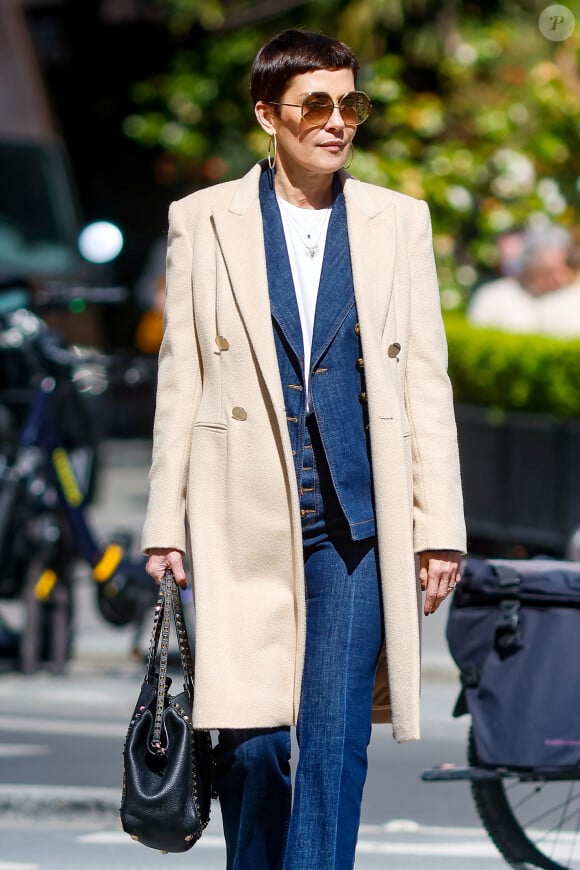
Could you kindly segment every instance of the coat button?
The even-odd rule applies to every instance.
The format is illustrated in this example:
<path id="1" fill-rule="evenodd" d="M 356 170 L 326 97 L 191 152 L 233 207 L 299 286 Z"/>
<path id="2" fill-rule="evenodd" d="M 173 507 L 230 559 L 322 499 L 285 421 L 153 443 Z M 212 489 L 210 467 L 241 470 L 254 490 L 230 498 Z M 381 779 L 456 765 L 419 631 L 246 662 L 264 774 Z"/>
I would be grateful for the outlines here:
<path id="1" fill-rule="evenodd" d="M 244 408 L 240 407 L 234 407 L 232 410 L 232 415 L 233 419 L 240 421 L 245 421 L 247 418 L 247 413 Z"/>
<path id="2" fill-rule="evenodd" d="M 358 358 L 356 362 L 356 368 L 360 370 L 362 370 L 364 367 L 364 360 L 361 356 L 361 358 Z"/>
<path id="3" fill-rule="evenodd" d="M 360 335 L 360 323 L 357 322 L 354 327 L 354 330 L 355 334 Z"/>
<path id="4" fill-rule="evenodd" d="M 397 342 L 393 342 L 388 348 L 387 353 L 390 358 L 396 358 L 401 350 L 401 345 Z"/>
<path id="5" fill-rule="evenodd" d="M 215 342 L 217 346 L 220 351 L 225 351 L 229 349 L 229 343 L 227 339 L 220 335 L 215 336 Z"/>

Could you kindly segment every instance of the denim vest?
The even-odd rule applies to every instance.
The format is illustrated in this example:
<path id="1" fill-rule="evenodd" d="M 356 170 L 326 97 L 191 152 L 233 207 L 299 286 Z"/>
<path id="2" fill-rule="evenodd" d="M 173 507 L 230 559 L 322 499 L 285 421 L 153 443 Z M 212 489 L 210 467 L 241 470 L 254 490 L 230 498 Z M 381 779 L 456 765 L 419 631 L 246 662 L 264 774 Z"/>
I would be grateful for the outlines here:
<path id="1" fill-rule="evenodd" d="M 311 358 L 310 385 L 310 407 L 315 416 L 336 494 L 349 526 L 352 539 L 358 540 L 375 535 L 375 528 L 364 368 L 354 294 L 344 194 L 338 190 L 329 222 L 316 307 Z M 275 194 L 268 182 L 268 173 L 263 171 L 260 182 L 260 199 L 263 222 L 267 269 L 274 334 L 298 489 L 301 485 L 306 414 L 303 341 L 300 319 L 281 217 Z"/>

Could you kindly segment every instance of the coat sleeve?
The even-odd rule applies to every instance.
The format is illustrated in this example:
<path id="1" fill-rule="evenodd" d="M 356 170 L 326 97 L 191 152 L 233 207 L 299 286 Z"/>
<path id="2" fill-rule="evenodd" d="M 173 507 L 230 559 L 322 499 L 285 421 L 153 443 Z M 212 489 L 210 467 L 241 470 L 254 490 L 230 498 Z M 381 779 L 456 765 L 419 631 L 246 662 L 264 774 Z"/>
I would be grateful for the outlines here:
<path id="1" fill-rule="evenodd" d="M 178 202 L 170 206 L 166 280 L 167 292 L 164 314 L 164 332 L 159 354 L 157 395 L 154 427 L 152 463 L 149 478 L 149 498 L 142 540 L 143 551 L 156 547 L 186 550 L 185 521 L 185 509 L 193 422 L 201 392 L 201 366 L 196 338 L 192 280 L 192 243 L 186 227 L 183 204 Z"/>
<path id="2" fill-rule="evenodd" d="M 447 372 L 447 345 L 441 313 L 439 292 L 435 266 L 429 210 L 425 202 L 420 202 L 413 218 L 410 234 L 409 259 L 411 296 L 409 344 L 405 382 L 406 404 L 411 429 L 413 472 L 414 552 L 435 549 L 451 549 L 465 552 L 466 540 L 456 427 L 451 386 Z"/>

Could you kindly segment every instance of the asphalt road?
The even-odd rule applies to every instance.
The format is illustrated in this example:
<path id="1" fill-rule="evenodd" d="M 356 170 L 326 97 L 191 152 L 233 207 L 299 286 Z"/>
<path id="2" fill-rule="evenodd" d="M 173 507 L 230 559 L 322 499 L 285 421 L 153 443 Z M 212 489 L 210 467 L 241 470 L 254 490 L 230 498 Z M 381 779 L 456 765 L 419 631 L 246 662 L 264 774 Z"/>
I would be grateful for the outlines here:
<path id="1" fill-rule="evenodd" d="M 214 804 L 211 824 L 191 853 L 164 858 L 132 842 L 120 829 L 117 816 L 122 774 L 121 755 L 124 736 L 145 666 L 131 657 L 133 631 L 110 627 L 96 611 L 93 585 L 87 573 L 80 570 L 76 586 L 76 634 L 74 658 L 65 676 L 42 672 L 25 677 L 6 667 L 0 674 L 0 870 L 107 870 L 162 867 L 167 864 L 212 870 L 225 866 L 218 804 Z M 391 868 L 395 870 L 465 870 L 473 861 L 478 869 L 495 870 L 505 866 L 479 825 L 466 783 L 426 784 L 419 779 L 422 769 L 445 761 L 464 762 L 467 720 L 453 720 L 450 714 L 457 690 L 456 675 L 444 641 L 445 613 L 425 620 L 424 648 L 423 741 L 398 747 L 387 725 L 374 729 L 356 869 Z M 91 519 L 103 539 L 122 526 L 138 538 L 143 517 L 150 446 L 147 442 L 110 442 L 104 449 L 105 468 Z M 0 602 L 0 609 L 17 628 L 21 616 L 18 605 Z M 149 637 L 142 637 L 139 646 L 145 651 Z"/>
<path id="2" fill-rule="evenodd" d="M 208 828 L 191 852 L 181 855 L 162 856 L 133 843 L 124 833 L 87 825 L 54 826 L 41 823 L 29 831 L 25 822 L 10 826 L 0 825 L 2 852 L 7 861 L 0 860 L 0 870 L 127 870 L 157 870 L 164 867 L 189 868 L 193 870 L 225 870 L 225 854 L 222 839 Z M 393 829 L 385 832 L 361 831 L 355 870 L 437 870 L 500 870 L 506 866 L 496 855 L 492 846 L 478 830 L 460 830 L 444 833 L 421 828 L 413 832 L 406 829 Z"/>
<path id="3" fill-rule="evenodd" d="M 24 678 L 16 674 L 4 674 L 0 680 L 0 766 L 2 783 L 18 786 L 54 786 L 74 788 L 120 789 L 122 775 L 121 756 L 124 735 L 142 676 L 142 666 L 110 664 L 100 670 L 97 665 L 76 664 L 65 678 L 43 673 Z M 451 721 L 449 711 L 455 692 L 453 684 L 431 682 L 424 687 L 424 739 L 414 744 L 396 745 L 387 726 L 375 726 L 370 751 L 370 766 L 363 816 L 365 823 L 380 825 L 397 818 L 410 818 L 425 825 L 476 824 L 464 784 L 425 784 L 419 781 L 422 769 L 442 762 L 463 762 L 465 755 L 465 733 L 468 720 Z"/>
<path id="4" fill-rule="evenodd" d="M 65 678 L 42 673 L 27 677 L 5 672 L 0 678 L 0 843 L 0 870 L 72 870 L 98 868 L 131 870 L 162 866 L 162 862 L 208 870 L 226 866 L 218 803 L 214 804 L 210 826 L 191 854 L 166 858 L 132 843 L 120 830 L 116 813 L 121 787 L 121 753 L 125 729 L 142 675 L 143 664 L 101 656 L 101 661 L 76 661 Z M 395 745 L 388 727 L 375 727 L 370 750 L 370 763 L 356 867 L 360 870 L 389 867 L 398 870 L 423 870 L 428 865 L 435 870 L 464 870 L 473 859 L 484 870 L 505 866 L 482 831 L 465 783 L 427 784 L 419 780 L 422 769 L 444 761 L 463 762 L 467 720 L 452 720 L 449 713 L 457 690 L 453 680 L 431 679 L 425 681 L 423 703 L 423 740 L 415 744 Z"/>

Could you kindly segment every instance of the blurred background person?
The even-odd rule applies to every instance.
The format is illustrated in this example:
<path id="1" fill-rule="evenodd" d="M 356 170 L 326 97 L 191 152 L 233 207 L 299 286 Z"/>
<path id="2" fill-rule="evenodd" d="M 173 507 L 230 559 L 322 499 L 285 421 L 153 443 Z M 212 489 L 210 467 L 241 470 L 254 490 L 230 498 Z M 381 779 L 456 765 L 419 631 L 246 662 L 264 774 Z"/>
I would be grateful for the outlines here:
<path id="1" fill-rule="evenodd" d="M 517 278 L 521 275 L 522 261 L 522 256 L 526 238 L 524 229 L 520 228 L 515 228 L 501 234 L 497 240 L 498 262 L 497 267 L 498 277 L 512 277 Z"/>
<path id="2" fill-rule="evenodd" d="M 571 248 L 571 235 L 564 229 L 556 225 L 540 230 L 530 230 L 525 235 L 518 274 L 511 274 L 481 285 L 475 292 L 467 310 L 468 319 L 475 325 L 496 328 L 511 332 L 524 333 L 542 332 L 541 306 L 539 302 L 547 295 L 561 289 L 571 282 L 573 273 L 568 261 Z"/>
<path id="3" fill-rule="evenodd" d="M 580 338 L 580 228 L 576 228 L 572 235 L 572 241 L 566 262 L 569 273 L 570 281 L 562 287 L 552 292 L 543 294 L 538 300 L 539 331 L 544 334 L 562 338 Z"/>

